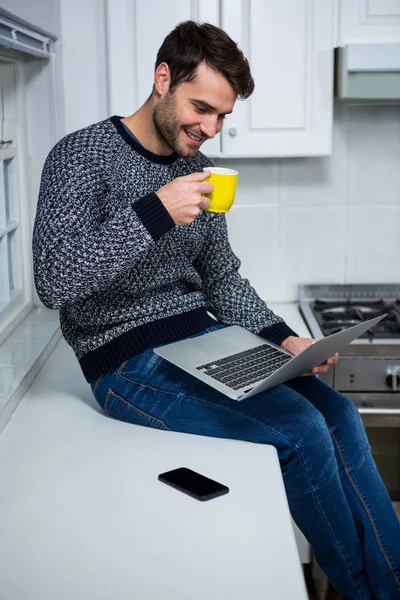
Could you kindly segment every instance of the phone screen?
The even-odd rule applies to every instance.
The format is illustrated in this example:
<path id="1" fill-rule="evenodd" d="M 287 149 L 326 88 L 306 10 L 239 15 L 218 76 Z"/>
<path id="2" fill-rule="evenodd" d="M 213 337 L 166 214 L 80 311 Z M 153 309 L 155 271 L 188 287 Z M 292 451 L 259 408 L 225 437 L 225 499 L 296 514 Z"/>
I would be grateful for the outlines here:
<path id="1" fill-rule="evenodd" d="M 159 475 L 157 479 L 199 500 L 208 500 L 227 493 L 229 492 L 229 488 L 226 486 L 218 482 L 208 478 L 186 467 L 182 467 Z"/>

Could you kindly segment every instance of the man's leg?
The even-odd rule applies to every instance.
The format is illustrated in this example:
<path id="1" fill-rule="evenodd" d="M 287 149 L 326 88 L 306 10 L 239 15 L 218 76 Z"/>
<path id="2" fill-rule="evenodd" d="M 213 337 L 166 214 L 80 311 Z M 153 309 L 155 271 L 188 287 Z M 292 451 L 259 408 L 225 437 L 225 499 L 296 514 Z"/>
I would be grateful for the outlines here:
<path id="1" fill-rule="evenodd" d="M 93 383 L 92 388 L 99 403 L 111 416 L 138 424 L 215 437 L 238 439 L 274 445 L 278 451 L 290 507 L 296 521 L 312 545 L 318 561 L 339 591 L 347 598 L 357 600 L 371 600 L 372 594 L 365 575 L 362 546 L 340 480 L 333 442 L 324 418 L 318 410 L 300 394 L 286 386 L 280 386 L 241 402 L 233 401 L 160 358 L 149 350 L 125 363 L 121 368 Z"/>
<path id="2" fill-rule="evenodd" d="M 353 402 L 314 377 L 301 377 L 289 382 L 288 386 L 308 399 L 325 418 L 333 441 L 343 489 L 355 521 L 358 533 L 364 548 L 364 557 L 369 583 L 377 599 L 400 599 L 400 524 L 371 454 L 367 437 L 358 411 Z"/>

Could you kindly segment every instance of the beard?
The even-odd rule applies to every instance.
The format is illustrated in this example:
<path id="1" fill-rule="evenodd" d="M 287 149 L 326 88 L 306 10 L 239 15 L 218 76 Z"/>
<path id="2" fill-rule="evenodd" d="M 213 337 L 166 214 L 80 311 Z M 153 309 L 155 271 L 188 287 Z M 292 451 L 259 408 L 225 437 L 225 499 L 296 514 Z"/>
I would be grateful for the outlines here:
<path id="1" fill-rule="evenodd" d="M 180 141 L 180 134 L 183 128 L 178 118 L 176 106 L 176 101 L 173 93 L 168 93 L 163 100 L 158 103 L 153 112 L 153 120 L 154 130 L 157 137 L 168 145 L 172 151 L 185 158 L 193 157 L 198 151 L 198 147 L 191 148 Z"/>

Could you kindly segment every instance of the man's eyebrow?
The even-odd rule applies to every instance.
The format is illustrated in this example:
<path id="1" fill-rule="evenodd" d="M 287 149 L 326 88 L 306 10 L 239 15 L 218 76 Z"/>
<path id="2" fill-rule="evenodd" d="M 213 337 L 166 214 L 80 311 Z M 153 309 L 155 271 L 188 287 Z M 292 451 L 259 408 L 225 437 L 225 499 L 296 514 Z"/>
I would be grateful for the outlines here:
<path id="1" fill-rule="evenodd" d="M 193 103 L 199 104 L 200 105 L 213 111 L 217 110 L 214 107 L 205 101 L 193 98 L 192 98 L 189 100 Z M 232 111 L 228 111 L 224 113 L 222 114 L 232 114 Z"/>

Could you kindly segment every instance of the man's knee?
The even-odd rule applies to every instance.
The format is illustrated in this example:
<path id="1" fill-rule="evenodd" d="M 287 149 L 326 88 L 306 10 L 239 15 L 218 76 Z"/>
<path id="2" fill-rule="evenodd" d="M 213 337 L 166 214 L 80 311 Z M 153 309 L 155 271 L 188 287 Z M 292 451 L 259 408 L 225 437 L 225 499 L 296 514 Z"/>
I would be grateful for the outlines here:
<path id="1" fill-rule="evenodd" d="M 310 409 L 299 418 L 297 417 L 296 435 L 292 440 L 292 445 L 285 450 L 281 456 L 281 465 L 283 474 L 288 473 L 291 469 L 299 470 L 305 469 L 308 473 L 312 482 L 316 482 L 327 473 L 333 469 L 336 462 L 334 445 L 326 422 L 321 413 L 311 406 Z"/>
<path id="2" fill-rule="evenodd" d="M 369 444 L 363 423 L 359 412 L 353 401 L 344 395 L 338 393 L 337 398 L 337 406 L 335 418 L 330 425 L 330 429 L 332 434 L 342 440 L 351 439 L 352 443 L 363 448 L 369 448 Z"/>

